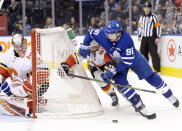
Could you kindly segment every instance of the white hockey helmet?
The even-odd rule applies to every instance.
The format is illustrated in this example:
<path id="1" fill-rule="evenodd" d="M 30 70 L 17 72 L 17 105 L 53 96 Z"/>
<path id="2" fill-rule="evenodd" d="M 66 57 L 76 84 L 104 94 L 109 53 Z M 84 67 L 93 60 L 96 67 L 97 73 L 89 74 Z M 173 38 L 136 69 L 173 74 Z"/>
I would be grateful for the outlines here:
<path id="1" fill-rule="evenodd" d="M 12 42 L 18 45 L 20 45 L 22 42 L 23 36 L 20 34 L 15 34 L 12 38 Z"/>
<path id="2" fill-rule="evenodd" d="M 19 34 L 15 34 L 12 38 L 12 44 L 14 48 L 14 49 L 17 53 L 20 52 L 26 52 L 27 48 L 27 44 L 26 39 L 24 39 L 23 35 Z"/>
<path id="3" fill-rule="evenodd" d="M 90 43 L 90 50 L 93 52 L 97 51 L 99 49 L 100 45 L 94 40 Z"/>

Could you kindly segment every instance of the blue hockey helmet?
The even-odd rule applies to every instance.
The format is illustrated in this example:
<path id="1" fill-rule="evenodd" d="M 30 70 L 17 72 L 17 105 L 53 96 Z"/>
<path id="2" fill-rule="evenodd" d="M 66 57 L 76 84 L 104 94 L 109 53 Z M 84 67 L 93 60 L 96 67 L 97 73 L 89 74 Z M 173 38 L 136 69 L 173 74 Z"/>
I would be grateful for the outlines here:
<path id="1" fill-rule="evenodd" d="M 113 20 L 109 22 L 106 27 L 105 33 L 108 34 L 114 34 L 118 33 L 122 31 L 122 22 L 115 20 Z"/>

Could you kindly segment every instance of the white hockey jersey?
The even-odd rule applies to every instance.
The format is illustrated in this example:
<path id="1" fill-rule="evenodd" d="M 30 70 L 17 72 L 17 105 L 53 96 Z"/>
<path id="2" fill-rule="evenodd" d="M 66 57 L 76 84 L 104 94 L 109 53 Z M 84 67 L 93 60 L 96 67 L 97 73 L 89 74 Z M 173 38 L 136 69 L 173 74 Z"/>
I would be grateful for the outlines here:
<path id="1" fill-rule="evenodd" d="M 108 61 L 112 61 L 111 57 L 110 57 L 102 47 L 99 47 L 99 48 L 95 53 L 91 52 L 89 57 L 87 58 L 88 64 L 92 66 L 96 66 L 98 67 L 102 66 L 108 62 Z M 76 64 L 81 63 L 84 59 L 83 57 L 76 53 L 72 54 L 71 57 L 70 55 L 66 61 L 67 64 L 71 67 L 75 65 Z"/>
<path id="2" fill-rule="evenodd" d="M 24 57 L 23 58 L 15 56 L 15 53 L 13 49 L 9 49 L 5 54 L 3 54 L 2 58 L 2 62 L 8 67 L 10 68 L 14 68 L 17 72 L 18 73 L 18 77 L 23 78 L 21 79 L 26 79 L 27 77 L 27 73 L 30 73 L 32 70 L 32 58 L 31 49 L 32 48 L 28 47 Z"/>
<path id="3" fill-rule="evenodd" d="M 107 64 L 105 63 L 112 60 L 111 59 L 107 53 L 106 54 L 105 48 L 104 50 L 101 46 L 98 50 L 99 51 L 94 52 L 96 53 L 91 53 L 88 59 L 88 64 L 90 64 L 92 66 L 98 66 L 99 67 L 105 65 L 103 64 Z"/>

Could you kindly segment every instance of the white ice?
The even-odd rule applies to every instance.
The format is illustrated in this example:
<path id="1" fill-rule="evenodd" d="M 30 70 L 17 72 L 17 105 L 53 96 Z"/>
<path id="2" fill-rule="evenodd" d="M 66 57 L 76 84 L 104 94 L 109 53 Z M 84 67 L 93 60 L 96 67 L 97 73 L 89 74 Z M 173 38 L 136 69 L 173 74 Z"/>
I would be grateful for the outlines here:
<path id="1" fill-rule="evenodd" d="M 157 113 L 157 118 L 153 120 L 148 120 L 144 118 L 135 112 L 128 102 L 118 93 L 120 105 L 120 107 L 118 110 L 111 107 L 110 103 L 112 103 L 110 99 L 107 95 L 102 92 L 100 88 L 96 87 L 100 99 L 105 111 L 104 114 L 96 117 L 76 119 L 36 119 L 16 117 L 0 115 L 0 131 L 89 131 L 131 131 L 182 131 L 182 108 L 177 109 L 172 106 L 163 96 L 156 94 L 146 93 L 142 92 L 138 92 L 143 100 L 146 106 L 150 112 L 154 112 Z M 162 76 L 163 79 L 167 82 L 168 86 L 172 89 L 174 93 L 178 98 L 181 104 L 182 100 L 182 78 L 176 78 L 172 77 Z M 155 89 L 144 81 L 139 81 L 136 75 L 130 72 L 128 78 L 128 79 L 132 85 L 138 87 L 151 90 Z M 118 120 L 118 123 L 113 123 L 112 120 Z"/>

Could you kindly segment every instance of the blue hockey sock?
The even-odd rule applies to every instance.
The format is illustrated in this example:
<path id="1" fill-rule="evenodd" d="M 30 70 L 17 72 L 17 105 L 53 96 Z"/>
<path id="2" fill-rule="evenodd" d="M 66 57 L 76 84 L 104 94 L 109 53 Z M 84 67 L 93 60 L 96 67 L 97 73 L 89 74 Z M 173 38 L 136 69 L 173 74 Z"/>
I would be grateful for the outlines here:
<path id="1" fill-rule="evenodd" d="M 168 98 L 174 94 L 172 93 L 171 89 L 168 88 L 167 85 L 161 78 L 158 74 L 154 73 L 153 74 L 146 79 L 146 80 L 149 84 L 153 86 L 160 92 L 161 92 L 162 95 L 166 98 Z"/>
<path id="2" fill-rule="evenodd" d="M 2 91 L 6 94 L 9 95 L 10 89 L 9 85 L 8 85 L 7 81 L 3 81 L 2 83 L 1 90 Z"/>
<path id="3" fill-rule="evenodd" d="M 118 89 L 120 90 L 120 94 L 121 92 L 124 96 L 124 97 L 128 99 L 132 104 L 133 105 L 136 107 L 137 107 L 141 106 L 142 102 L 140 96 L 136 93 L 134 89 L 124 88 L 122 89 Z"/>

